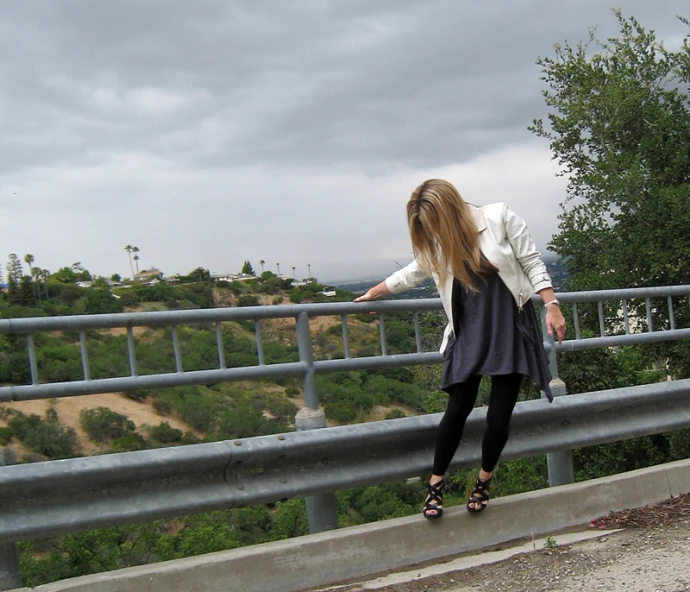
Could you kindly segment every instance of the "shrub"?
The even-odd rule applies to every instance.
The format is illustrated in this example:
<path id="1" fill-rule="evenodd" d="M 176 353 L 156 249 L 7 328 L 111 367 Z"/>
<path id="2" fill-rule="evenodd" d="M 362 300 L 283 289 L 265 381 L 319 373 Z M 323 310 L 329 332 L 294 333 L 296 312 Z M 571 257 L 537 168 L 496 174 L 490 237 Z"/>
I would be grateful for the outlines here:
<path id="1" fill-rule="evenodd" d="M 402 410 L 395 408 L 397 409 L 393 409 L 386 414 L 385 419 L 395 419 L 407 417 L 407 416 Z"/>
<path id="2" fill-rule="evenodd" d="M 0 427 L 0 445 L 5 447 L 12 438 L 13 434 L 12 429 L 8 427 Z"/>
<path id="3" fill-rule="evenodd" d="M 77 440 L 76 433 L 73 428 L 67 428 L 59 424 L 57 420 L 43 421 L 39 416 L 32 414 L 28 418 L 19 412 L 12 421 L 22 416 L 26 419 L 22 427 L 24 435 L 22 442 L 34 452 L 45 456 L 51 459 L 69 458 L 75 456 Z M 16 434 L 15 427 L 10 426 Z"/>
<path id="4" fill-rule="evenodd" d="M 185 445 L 189 445 L 196 444 L 201 442 L 201 439 L 191 432 L 188 431 L 183 434 L 182 438 L 181 443 Z"/>
<path id="5" fill-rule="evenodd" d="M 120 295 L 120 301 L 123 307 L 134 307 L 138 305 L 140 301 L 138 294 L 132 289 L 128 289 L 123 291 L 119 291 L 117 295 Z"/>
<path id="6" fill-rule="evenodd" d="M 120 438 L 135 431 L 136 425 L 124 415 L 117 413 L 106 407 L 100 407 L 95 409 L 83 409 L 80 413 L 80 422 L 83 428 L 92 440 L 96 442 L 106 442 L 112 439 Z"/>
<path id="7" fill-rule="evenodd" d="M 258 297 L 253 294 L 244 294 L 239 297 L 237 305 L 238 307 L 255 306 L 259 305 Z"/>
<path id="8" fill-rule="evenodd" d="M 157 426 L 149 428 L 149 433 L 152 439 L 164 444 L 169 443 L 178 443 L 182 441 L 183 433 L 181 430 L 174 428 L 167 422 L 162 422 Z"/>
<path id="9" fill-rule="evenodd" d="M 16 412 L 14 416 L 9 420 L 8 425 L 11 430 L 16 437 L 21 440 L 24 440 L 30 432 L 38 429 L 42 421 L 38 415 L 34 414 L 27 416 L 21 412 Z"/>
<path id="10" fill-rule="evenodd" d="M 160 399 L 156 399 L 153 403 L 153 407 L 157 414 L 162 415 L 168 415 L 172 412 L 173 408 L 171 403 L 167 400 Z"/>
<path id="11" fill-rule="evenodd" d="M 112 452 L 126 452 L 146 449 L 146 443 L 142 436 L 133 431 L 123 436 L 113 440 L 111 448 Z"/>
<path id="12" fill-rule="evenodd" d="M 129 398 L 136 401 L 144 401 L 148 396 L 148 391 L 140 389 L 138 390 L 134 390 L 125 392 L 125 395 Z"/>
<path id="13" fill-rule="evenodd" d="M 297 397 L 301 394 L 298 388 L 294 387 L 289 387 L 285 389 L 285 394 L 289 397 L 293 398 Z"/>

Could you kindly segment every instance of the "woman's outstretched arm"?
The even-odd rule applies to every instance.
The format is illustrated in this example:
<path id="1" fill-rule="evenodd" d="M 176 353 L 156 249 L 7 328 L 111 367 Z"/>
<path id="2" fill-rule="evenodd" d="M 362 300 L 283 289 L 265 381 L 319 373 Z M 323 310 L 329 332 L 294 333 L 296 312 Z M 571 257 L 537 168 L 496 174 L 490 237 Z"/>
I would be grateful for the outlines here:
<path id="1" fill-rule="evenodd" d="M 354 302 L 360 302 L 377 300 L 379 298 L 391 294 L 385 280 L 375 286 L 371 288 L 364 294 L 354 299 Z"/>

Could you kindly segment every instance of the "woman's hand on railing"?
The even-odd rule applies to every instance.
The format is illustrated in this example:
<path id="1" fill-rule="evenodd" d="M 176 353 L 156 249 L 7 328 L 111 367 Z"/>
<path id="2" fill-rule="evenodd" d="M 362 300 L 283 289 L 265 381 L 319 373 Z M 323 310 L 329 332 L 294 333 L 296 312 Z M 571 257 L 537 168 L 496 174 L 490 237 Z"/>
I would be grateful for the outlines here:
<path id="1" fill-rule="evenodd" d="M 363 302 L 372 301 L 376 300 L 381 297 L 387 295 L 391 293 L 387 286 L 385 280 L 375 286 L 371 288 L 364 294 L 354 299 L 354 302 Z"/>

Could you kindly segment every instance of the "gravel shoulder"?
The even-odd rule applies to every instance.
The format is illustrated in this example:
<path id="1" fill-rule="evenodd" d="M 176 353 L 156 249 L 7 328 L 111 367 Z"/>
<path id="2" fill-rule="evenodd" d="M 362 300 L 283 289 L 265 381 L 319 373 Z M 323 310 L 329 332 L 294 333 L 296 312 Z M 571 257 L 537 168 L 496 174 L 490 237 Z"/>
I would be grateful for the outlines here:
<path id="1" fill-rule="evenodd" d="M 556 547 L 519 554 L 501 562 L 426 577 L 413 571 L 409 572 L 414 580 L 385 586 L 362 583 L 338 587 L 339 592 L 357 592 L 374 589 L 385 592 L 476 592 L 490 590 L 509 592 L 574 592 L 600 590 L 615 592 L 690 592 L 690 493 L 656 505 L 613 513 L 592 521 L 589 525 L 590 529 L 623 529 L 617 532 L 586 541 L 562 546 L 558 544 L 559 535 L 553 535 Z"/>

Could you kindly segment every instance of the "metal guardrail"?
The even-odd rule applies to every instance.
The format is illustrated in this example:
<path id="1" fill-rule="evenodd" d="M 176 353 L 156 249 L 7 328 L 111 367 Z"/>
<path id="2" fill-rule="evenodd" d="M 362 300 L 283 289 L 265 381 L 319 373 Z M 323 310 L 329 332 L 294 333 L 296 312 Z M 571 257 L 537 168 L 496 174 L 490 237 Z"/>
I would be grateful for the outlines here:
<path id="1" fill-rule="evenodd" d="M 0 543 L 133 522 L 335 492 L 339 490 L 419 475 L 428 470 L 433 456 L 434 436 L 441 414 L 423 416 L 173 448 L 151 450 L 4 467 L 0 472 Z M 690 379 L 561 397 L 552 405 L 543 400 L 518 403 L 511 424 L 511 438 L 502 457 L 511 459 L 690 427 Z M 476 465 L 480 458 L 480 443 L 485 422 L 486 408 L 476 408 L 469 418 L 464 438 L 453 462 L 454 469 Z"/>
<path id="2" fill-rule="evenodd" d="M 442 310 L 439 299 L 420 299 L 360 303 L 332 303 L 114 314 L 15 319 L 0 319 L 0 334 L 27 336 L 27 354 L 32 384 L 0 386 L 0 402 L 27 400 L 198 384 L 212 384 L 216 382 L 275 378 L 282 376 L 301 376 L 305 378 L 305 397 L 308 408 L 318 409 L 318 399 L 313 382 L 314 374 L 408 365 L 433 364 L 442 360 L 437 351 L 423 352 L 418 313 Z M 674 340 L 690 337 L 690 328 L 676 328 L 672 298 L 690 296 L 690 286 L 564 293 L 557 295 L 562 302 L 572 304 L 576 338 L 555 346 L 547 339 L 545 345 L 548 351 L 574 351 L 602 347 Z M 83 379 L 56 383 L 41 383 L 37 365 L 34 334 L 54 331 L 79 331 Z M 129 376 L 101 379 L 91 379 L 86 330 L 125 329 L 127 333 L 127 352 L 130 368 Z M 138 373 L 133 327 L 171 327 L 176 372 L 142 376 Z M 184 324 L 214 323 L 217 338 L 218 368 L 198 371 L 184 371 L 177 327 Z M 261 320 L 295 318 L 300 362 L 266 364 L 263 351 Z M 248 367 L 227 368 L 222 339 L 222 322 L 253 320 L 257 347 L 257 365 Z M 345 354 L 343 359 L 314 360 L 308 321 L 312 316 L 340 316 Z M 379 320 L 381 356 L 352 357 L 349 345 L 347 315 L 378 313 Z M 385 325 L 385 315 L 399 312 L 412 312 L 417 352 L 399 355 L 388 355 Z M 600 330 L 598 337 L 581 338 L 578 303 L 593 302 L 597 304 Z M 646 331 L 631 332 L 628 302 L 632 299 L 644 299 L 646 308 Z M 602 304 L 607 301 L 620 301 L 622 335 L 608 333 Z M 668 306 L 668 328 L 655 330 L 652 321 L 651 298 L 664 298 Z M 532 300 L 537 306 L 541 300 L 536 295 Z"/>
<path id="3" fill-rule="evenodd" d="M 420 312 L 441 310 L 440 301 L 428 299 L 410 301 L 385 301 L 374 304 L 340 303 L 269 306 L 138 313 L 129 313 L 0 320 L 0 334 L 26 335 L 31 384 L 0 387 L 0 402 L 62 397 L 67 396 L 199 384 L 212 384 L 217 382 L 276 378 L 282 376 L 307 376 L 319 373 L 419 364 L 434 363 L 441 359 L 437 352 L 423 353 L 418 316 Z M 38 333 L 79 330 L 83 379 L 56 383 L 41 383 L 38 370 L 34 335 Z M 125 329 L 127 333 L 127 352 L 130 368 L 130 376 L 94 380 L 90 377 L 87 331 L 111 329 Z M 151 375 L 139 375 L 135 350 L 134 327 L 171 327 L 176 372 Z M 199 371 L 185 371 L 183 367 L 180 342 L 177 331 L 178 325 L 213 323 L 216 330 L 219 368 Z M 263 349 L 261 320 L 295 318 L 300 362 L 266 364 Z M 222 322 L 253 321 L 257 348 L 257 362 L 256 366 L 227 368 L 222 339 Z M 341 321 L 345 357 L 341 359 L 314 360 L 308 319 L 316 316 L 339 316 Z M 349 345 L 347 315 L 366 314 L 378 311 L 380 324 L 380 346 L 384 356 L 371 356 L 364 358 L 352 358 Z M 417 352 L 400 356 L 387 356 L 384 315 L 397 312 L 412 312 L 416 336 Z M 306 403 L 309 408 L 318 409 L 318 400 L 312 384 L 305 384 Z"/>
<path id="4" fill-rule="evenodd" d="M 423 350 L 418 313 L 442 310 L 438 299 L 358 303 L 338 303 L 0 320 L 0 335 L 26 335 L 31 384 L 0 386 L 0 402 L 15 401 L 227 381 L 302 376 L 307 407 L 295 417 L 296 433 L 181 447 L 3 467 L 0 474 L 0 565 L 17 565 L 12 545 L 2 546 L 2 542 L 115 524 L 305 496 L 311 532 L 338 526 L 333 491 L 428 472 L 438 415 L 308 431 L 327 426 L 316 393 L 315 375 L 319 373 L 439 363 L 441 354 Z M 688 397 L 690 381 L 680 381 L 557 398 L 553 406 L 541 401 L 518 403 L 512 423 L 512 433 L 504 459 L 548 452 L 550 484 L 573 481 L 571 448 L 689 427 Z M 556 345 L 545 333 L 545 343 L 554 379 L 552 389 L 557 396 L 566 394 L 565 385 L 559 380 L 555 353 L 632 344 L 676 340 L 690 337 L 690 328 L 677 327 L 675 313 L 680 302 L 690 303 L 690 286 L 558 294 L 560 301 L 571 305 L 575 338 Z M 54 383 L 40 383 L 34 336 L 39 332 L 79 330 L 83 379 Z M 126 328 L 130 375 L 104 379 L 91 379 L 87 330 Z M 138 374 L 133 327 L 171 327 L 176 372 L 143 376 Z M 217 369 L 184 371 L 177 326 L 200 323 L 215 323 L 218 351 Z M 300 362 L 267 364 L 263 353 L 261 320 L 294 317 Z M 253 320 L 258 364 L 232 369 L 226 366 L 222 335 L 222 322 Z M 340 316 L 344 350 L 343 359 L 315 359 L 308 319 L 326 315 Z M 379 314 L 380 356 L 352 357 L 348 339 L 347 314 Z M 389 356 L 384 316 L 400 312 L 412 312 L 417 352 Z M 478 442 L 485 411 L 477 408 L 470 417 L 465 438 L 453 462 L 456 467 L 478 462 Z M 588 303 L 596 303 L 599 335 L 583 338 L 581 317 L 586 316 L 591 333 L 591 313 L 584 310 Z M 659 298 L 666 302 L 667 315 L 660 313 Z"/>

